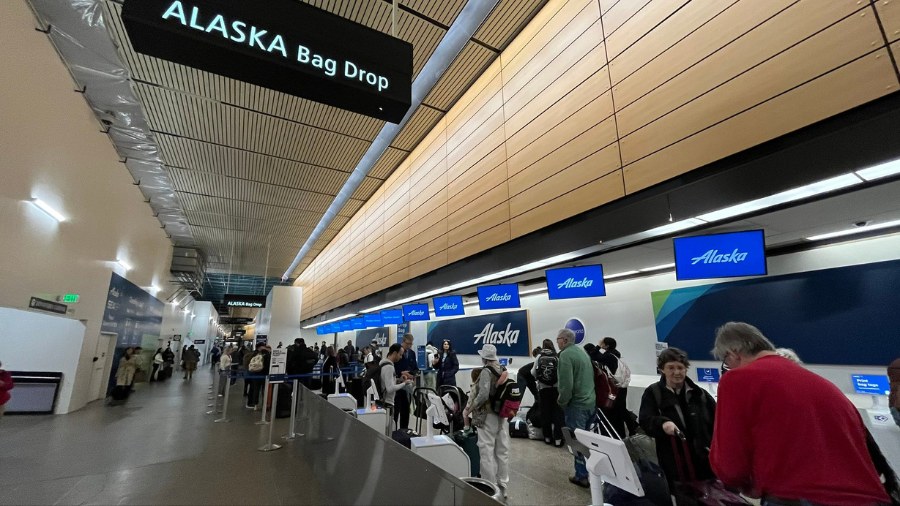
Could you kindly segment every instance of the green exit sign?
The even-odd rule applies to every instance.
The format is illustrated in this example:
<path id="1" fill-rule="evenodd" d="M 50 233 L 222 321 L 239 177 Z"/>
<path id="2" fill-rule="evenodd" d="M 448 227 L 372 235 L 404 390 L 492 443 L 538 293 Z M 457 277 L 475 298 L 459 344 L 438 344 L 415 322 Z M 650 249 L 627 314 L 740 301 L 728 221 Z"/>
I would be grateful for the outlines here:
<path id="1" fill-rule="evenodd" d="M 62 301 L 63 303 L 70 304 L 76 303 L 80 300 L 80 295 L 78 294 L 69 293 L 64 295 L 63 294 Z"/>

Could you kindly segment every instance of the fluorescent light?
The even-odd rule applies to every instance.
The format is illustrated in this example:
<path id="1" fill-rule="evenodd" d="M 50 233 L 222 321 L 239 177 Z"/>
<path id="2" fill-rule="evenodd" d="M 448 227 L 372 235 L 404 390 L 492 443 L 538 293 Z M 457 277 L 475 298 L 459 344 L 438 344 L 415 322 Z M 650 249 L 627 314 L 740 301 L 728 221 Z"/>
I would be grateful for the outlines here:
<path id="1" fill-rule="evenodd" d="M 642 240 L 671 234 L 688 229 L 707 224 L 707 221 L 697 218 L 687 218 L 689 219 L 680 220 L 676 222 L 670 223 L 651 229 L 615 239 L 606 241 L 605 246 L 615 246 L 628 244 Z"/>
<path id="2" fill-rule="evenodd" d="M 608 280 L 613 279 L 629 276 L 636 274 L 640 273 L 639 272 L 638 270 L 629 270 L 631 271 L 626 271 L 614 274 L 612 274 L 604 276 L 604 280 Z"/>
<path id="3" fill-rule="evenodd" d="M 746 214 L 785 203 L 844 188 L 862 183 L 860 178 L 853 174 L 845 174 L 839 176 L 781 192 L 770 196 L 742 203 L 698 216 L 699 219 L 711 222 L 718 221 L 737 216 Z"/>
<path id="4" fill-rule="evenodd" d="M 675 267 L 675 263 L 669 263 L 667 264 L 659 265 L 640 269 L 637 271 L 642 272 L 650 272 L 668 269 Z"/>
<path id="5" fill-rule="evenodd" d="M 66 217 L 59 212 L 54 209 L 50 205 L 38 198 L 31 198 L 29 202 L 53 218 L 58 222 L 62 222 L 66 220 Z"/>
<path id="6" fill-rule="evenodd" d="M 538 293 L 547 292 L 549 288 L 543 287 L 545 288 L 536 288 L 523 291 L 520 292 L 520 295 L 526 295 Z"/>
<path id="7" fill-rule="evenodd" d="M 132 269 L 132 266 L 125 261 L 121 260 L 122 259 L 118 259 L 114 262 L 122 267 L 126 272 Z"/>
<path id="8" fill-rule="evenodd" d="M 849 229 L 808 237 L 805 239 L 812 241 L 818 241 L 843 236 L 857 234 L 896 226 L 900 226 L 900 220 L 896 220 L 877 224 L 873 224 L 861 227 L 856 227 Z"/>
<path id="9" fill-rule="evenodd" d="M 856 174 L 867 181 L 870 181 L 886 177 L 900 173 L 900 159 L 894 160 L 877 165 L 864 169 L 855 171 Z"/>
<path id="10" fill-rule="evenodd" d="M 351 317 L 358 316 L 357 313 L 351 313 L 336 317 L 331 319 L 318 322 L 302 327 L 304 329 L 314 328 L 315 327 L 347 318 Z"/>

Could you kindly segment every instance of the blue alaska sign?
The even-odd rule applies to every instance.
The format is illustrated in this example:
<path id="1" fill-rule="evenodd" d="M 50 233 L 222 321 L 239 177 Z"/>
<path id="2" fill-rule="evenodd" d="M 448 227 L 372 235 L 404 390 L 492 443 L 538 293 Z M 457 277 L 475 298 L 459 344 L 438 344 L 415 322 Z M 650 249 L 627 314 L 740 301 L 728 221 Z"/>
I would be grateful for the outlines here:
<path id="1" fill-rule="evenodd" d="M 529 356 L 531 351 L 528 315 L 526 310 L 515 311 L 429 322 L 427 329 L 427 341 L 438 343 L 445 339 L 450 341 L 455 352 L 460 355 L 475 355 L 486 344 L 496 345 L 498 356 Z"/>
<path id="2" fill-rule="evenodd" d="M 363 316 L 365 323 L 366 328 L 382 327 L 382 318 L 380 313 L 375 313 L 371 314 L 366 314 Z"/>
<path id="3" fill-rule="evenodd" d="M 460 316 L 465 314 L 462 296 L 458 295 L 452 295 L 454 296 L 436 297 L 433 300 L 433 304 L 436 316 L 438 317 L 455 316 Z"/>
<path id="4" fill-rule="evenodd" d="M 683 280 L 718 278 L 763 275 L 767 274 L 764 233 L 762 229 L 738 232 L 678 238 L 673 240 L 676 266 L 676 279 Z"/>
<path id="5" fill-rule="evenodd" d="M 356 317 L 349 320 L 351 321 L 352 329 L 356 330 L 365 329 L 366 327 L 365 321 L 364 317 Z"/>
<path id="6" fill-rule="evenodd" d="M 602 265 L 588 265 L 578 267 L 551 269 L 545 272 L 548 290 L 548 298 L 552 300 L 606 296 Z"/>
<path id="7" fill-rule="evenodd" d="M 353 330 L 353 325 L 351 320 L 349 319 L 344 319 L 346 320 L 341 320 L 339 323 L 341 332 L 342 331 L 346 331 Z"/>
<path id="8" fill-rule="evenodd" d="M 393 309 L 389 310 L 384 310 L 380 312 L 383 324 L 383 325 L 402 324 L 403 322 L 403 314 L 402 310 L 398 309 Z"/>
<path id="9" fill-rule="evenodd" d="M 481 310 L 498 309 L 519 308 L 520 304 L 519 289 L 518 284 L 503 284 L 497 285 L 481 286 L 477 287 L 479 306 Z"/>
<path id="10" fill-rule="evenodd" d="M 428 304 L 414 304 L 404 305 L 402 310 L 403 312 L 403 319 L 408 322 L 413 321 L 417 321 L 430 320 L 430 316 Z"/>

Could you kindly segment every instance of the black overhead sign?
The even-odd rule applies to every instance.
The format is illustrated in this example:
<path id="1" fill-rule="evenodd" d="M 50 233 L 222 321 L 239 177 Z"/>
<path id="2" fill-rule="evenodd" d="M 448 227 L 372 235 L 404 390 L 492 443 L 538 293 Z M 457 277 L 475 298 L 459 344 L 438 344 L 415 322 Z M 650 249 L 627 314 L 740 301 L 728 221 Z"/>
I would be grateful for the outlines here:
<path id="1" fill-rule="evenodd" d="M 266 296 L 241 295 L 231 294 L 226 294 L 224 297 L 225 306 L 232 307 L 260 308 L 264 308 L 266 303 Z"/>
<path id="2" fill-rule="evenodd" d="M 67 305 L 47 300 L 34 297 L 31 297 L 29 303 L 29 308 L 36 309 L 59 314 L 67 314 Z"/>
<path id="3" fill-rule="evenodd" d="M 410 107 L 413 45 L 296 0 L 127 0 L 123 7 L 122 18 L 134 50 L 148 55 L 395 123 L 399 123 Z"/>

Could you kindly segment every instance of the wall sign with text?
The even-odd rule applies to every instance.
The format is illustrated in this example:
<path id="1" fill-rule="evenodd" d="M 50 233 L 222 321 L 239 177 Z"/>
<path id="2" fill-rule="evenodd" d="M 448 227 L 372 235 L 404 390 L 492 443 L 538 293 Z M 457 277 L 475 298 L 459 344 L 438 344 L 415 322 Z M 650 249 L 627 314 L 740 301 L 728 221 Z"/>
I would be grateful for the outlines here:
<path id="1" fill-rule="evenodd" d="M 398 309 L 393 309 L 389 310 L 384 310 L 380 312 L 382 319 L 383 325 L 394 325 L 403 323 L 403 314 L 402 310 Z"/>
<path id="2" fill-rule="evenodd" d="M 529 356 L 531 351 L 528 315 L 526 310 L 514 311 L 437 321 L 428 323 L 427 329 L 427 340 L 438 344 L 446 338 L 450 341 L 455 352 L 459 355 L 475 355 L 486 344 L 496 345 L 498 356 Z"/>
<path id="3" fill-rule="evenodd" d="M 421 321 L 430 320 L 430 316 L 428 304 L 412 304 L 404 305 L 402 310 L 403 312 L 404 321 Z"/>
<path id="4" fill-rule="evenodd" d="M 266 297 L 264 296 L 230 294 L 226 294 L 224 297 L 225 306 L 232 307 L 260 308 L 264 308 L 266 304 Z"/>
<path id="5" fill-rule="evenodd" d="M 395 123 L 399 123 L 411 105 L 413 46 L 407 42 L 301 2 L 290 0 L 127 0 L 122 8 L 122 18 L 132 46 L 137 52 Z"/>
<path id="6" fill-rule="evenodd" d="M 450 295 L 452 296 L 438 297 L 433 298 L 433 305 L 436 317 L 456 316 L 460 316 L 465 314 L 462 295 Z"/>
<path id="7" fill-rule="evenodd" d="M 548 290 L 548 297 L 550 300 L 606 296 L 602 265 L 588 265 L 576 267 L 545 270 Z"/>
<path id="8" fill-rule="evenodd" d="M 483 310 L 496 309 L 519 308 L 520 304 L 519 289 L 518 284 L 502 284 L 498 285 L 481 286 L 477 287 L 479 303 L 479 308 Z"/>
<path id="9" fill-rule="evenodd" d="M 676 279 L 684 280 L 763 275 L 767 274 L 764 233 L 762 229 L 738 232 L 677 238 L 673 240 L 676 268 Z"/>

